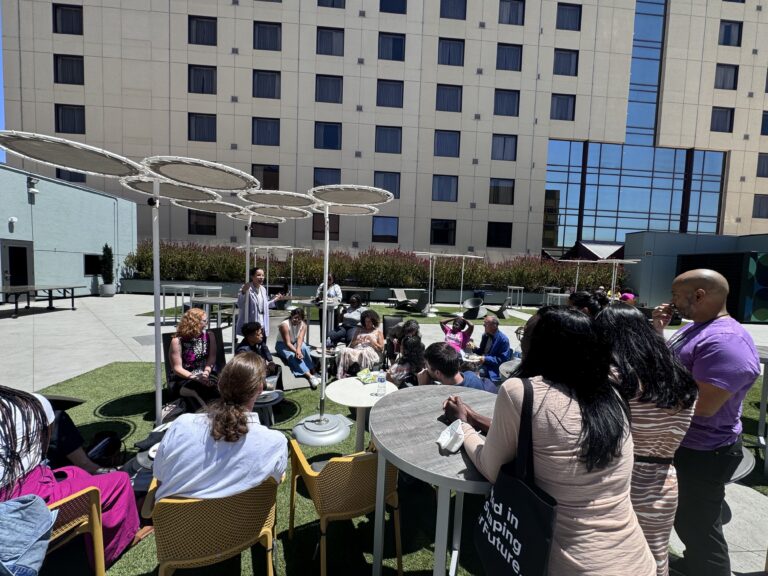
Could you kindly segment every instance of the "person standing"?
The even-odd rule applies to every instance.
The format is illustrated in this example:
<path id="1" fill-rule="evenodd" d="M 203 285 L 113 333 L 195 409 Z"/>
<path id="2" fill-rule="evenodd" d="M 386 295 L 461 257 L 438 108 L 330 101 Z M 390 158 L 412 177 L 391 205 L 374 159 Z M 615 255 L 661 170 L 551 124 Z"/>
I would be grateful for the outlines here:
<path id="1" fill-rule="evenodd" d="M 674 463 L 677 470 L 679 489 L 678 506 L 674 524 L 676 531 L 686 548 L 682 560 L 670 564 L 675 571 L 690 576 L 731 576 L 727 543 L 722 530 L 721 510 L 725 495 L 725 486 L 742 460 L 741 421 L 742 403 L 749 389 L 760 374 L 759 357 L 751 336 L 727 311 L 728 282 L 721 274 L 709 269 L 697 269 L 678 275 L 673 282 L 671 302 L 655 307 L 652 316 L 654 328 L 661 334 L 670 321 L 674 309 L 691 322 L 677 331 L 667 343 L 685 367 L 691 371 L 699 389 L 699 396 L 690 427 L 675 455 Z"/>
<path id="2" fill-rule="evenodd" d="M 282 293 L 277 294 L 274 298 L 270 300 L 266 289 L 264 285 L 265 275 L 263 268 L 253 268 L 250 270 L 251 282 L 244 284 L 238 294 L 238 299 L 237 304 L 239 312 L 236 327 L 237 332 L 241 333 L 243 324 L 250 322 L 258 322 L 262 325 L 265 341 L 269 334 L 269 309 L 274 308 L 277 301 L 286 299 L 286 296 Z M 248 310 L 246 319 L 245 306 L 246 298 L 248 298 Z"/>

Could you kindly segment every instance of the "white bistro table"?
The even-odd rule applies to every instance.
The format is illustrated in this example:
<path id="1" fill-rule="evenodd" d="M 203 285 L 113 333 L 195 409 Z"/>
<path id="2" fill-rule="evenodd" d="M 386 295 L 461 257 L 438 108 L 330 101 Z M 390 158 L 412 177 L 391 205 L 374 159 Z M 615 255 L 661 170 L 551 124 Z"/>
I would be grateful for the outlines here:
<path id="1" fill-rule="evenodd" d="M 381 399 L 371 410 L 369 427 L 372 439 L 378 451 L 377 486 L 374 531 L 373 576 L 381 576 L 384 529 L 384 481 L 387 461 L 408 474 L 437 487 L 437 511 L 433 575 L 445 576 L 451 496 L 451 490 L 456 492 L 450 566 L 450 575 L 456 574 L 460 546 L 464 493 L 487 494 L 491 486 L 470 461 L 463 449 L 454 454 L 441 454 L 435 440 L 447 426 L 441 418 L 443 401 L 450 395 L 458 395 L 482 415 L 492 416 L 497 395 L 488 392 L 456 386 L 427 385 L 402 389 Z"/>
<path id="2" fill-rule="evenodd" d="M 212 296 L 202 297 L 195 296 L 190 298 L 191 305 L 200 304 L 206 312 L 210 322 L 210 309 L 212 305 L 217 305 L 217 327 L 221 328 L 221 312 L 222 308 L 231 307 L 231 324 L 232 334 L 231 338 L 232 352 L 234 355 L 237 335 L 236 334 L 236 312 L 237 298 L 233 297 Z"/>
<path id="3" fill-rule="evenodd" d="M 766 415 L 768 408 L 768 382 L 766 382 L 766 376 L 768 376 L 768 347 L 764 346 L 757 346 L 760 362 L 764 365 L 763 376 L 763 382 L 759 408 L 759 415 L 757 439 L 758 443 L 758 448 L 763 451 L 764 463 L 764 475 L 768 476 L 768 442 L 767 444 L 768 434 L 766 424 Z"/>
<path id="4" fill-rule="evenodd" d="M 319 318 L 322 314 L 323 300 L 317 301 L 313 299 L 304 299 L 302 300 L 292 300 L 292 304 L 304 308 L 307 324 L 307 330 L 306 343 L 310 345 L 311 312 L 312 308 L 319 308 Z M 335 311 L 340 302 L 336 299 L 328 299 L 327 314 L 330 322 L 329 327 L 329 333 L 333 328 Z M 320 347 L 325 346 L 322 333 L 318 336 L 320 341 L 319 345 Z M 322 322 L 318 322 L 319 326 L 323 326 Z"/>
<path id="5" fill-rule="evenodd" d="M 365 384 L 355 377 L 349 377 L 334 381 L 326 389 L 326 396 L 334 402 L 344 406 L 356 408 L 356 436 L 355 451 L 363 451 L 366 411 L 373 406 L 385 396 L 376 396 L 378 388 L 378 383 Z M 398 390 L 397 385 L 387 381 L 386 395 Z"/>
<path id="6" fill-rule="evenodd" d="M 165 300 L 167 292 L 172 292 L 174 297 L 174 322 L 178 322 L 178 303 L 177 299 L 180 295 L 182 308 L 183 309 L 185 294 L 190 295 L 194 285 L 188 284 L 166 283 L 161 283 L 162 299 L 162 323 L 164 324 L 166 320 L 166 304 Z"/>

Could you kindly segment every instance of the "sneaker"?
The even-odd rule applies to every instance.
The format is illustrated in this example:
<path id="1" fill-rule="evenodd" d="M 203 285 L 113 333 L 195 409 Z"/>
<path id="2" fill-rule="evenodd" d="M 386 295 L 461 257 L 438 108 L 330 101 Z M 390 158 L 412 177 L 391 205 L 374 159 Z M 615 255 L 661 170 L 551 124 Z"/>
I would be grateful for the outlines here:
<path id="1" fill-rule="evenodd" d="M 311 389 L 315 390 L 321 382 L 321 378 L 320 378 L 316 376 L 312 376 L 310 379 L 310 385 Z"/>

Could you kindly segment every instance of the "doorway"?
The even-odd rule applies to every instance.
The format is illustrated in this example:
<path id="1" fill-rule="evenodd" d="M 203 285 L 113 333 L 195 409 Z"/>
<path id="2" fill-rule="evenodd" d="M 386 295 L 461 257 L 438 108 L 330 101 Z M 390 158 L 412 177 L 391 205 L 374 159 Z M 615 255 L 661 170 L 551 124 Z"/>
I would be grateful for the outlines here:
<path id="1" fill-rule="evenodd" d="M 4 240 L 0 240 L 0 264 L 2 264 L 2 285 L 16 286 L 33 285 L 35 281 L 34 278 L 34 256 L 33 243 L 28 241 Z"/>

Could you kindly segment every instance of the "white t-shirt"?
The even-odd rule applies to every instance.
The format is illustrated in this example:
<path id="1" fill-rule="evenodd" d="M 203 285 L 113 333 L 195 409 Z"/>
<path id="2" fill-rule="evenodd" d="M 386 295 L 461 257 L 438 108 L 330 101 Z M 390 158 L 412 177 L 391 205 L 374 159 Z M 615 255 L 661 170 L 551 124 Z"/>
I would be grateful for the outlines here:
<path id="1" fill-rule="evenodd" d="M 40 444 L 32 447 L 32 450 L 22 458 L 23 475 L 26 474 L 41 463 L 44 456 L 42 452 Z M 18 408 L 14 406 L 12 419 L 13 418 L 15 425 L 18 447 L 22 441 L 23 431 L 23 420 L 21 412 Z M 49 401 L 43 396 L 39 394 L 33 394 L 42 405 L 47 419 L 47 425 L 51 425 L 54 421 L 54 411 Z M 0 450 L 5 454 L 7 446 L 0 444 Z M 4 469 L 0 463 L 0 478 L 4 473 Z"/>
<path id="2" fill-rule="evenodd" d="M 161 484 L 155 496 L 156 500 L 170 496 L 192 497 L 204 499 L 221 498 L 237 494 L 260 484 L 270 476 L 280 481 L 287 467 L 287 439 L 283 434 L 259 424 L 258 416 L 252 412 L 249 419 L 249 432 L 235 442 L 215 441 L 211 434 L 209 417 L 205 414 L 184 414 L 174 421 L 161 441 L 153 464 L 153 474 Z"/>

